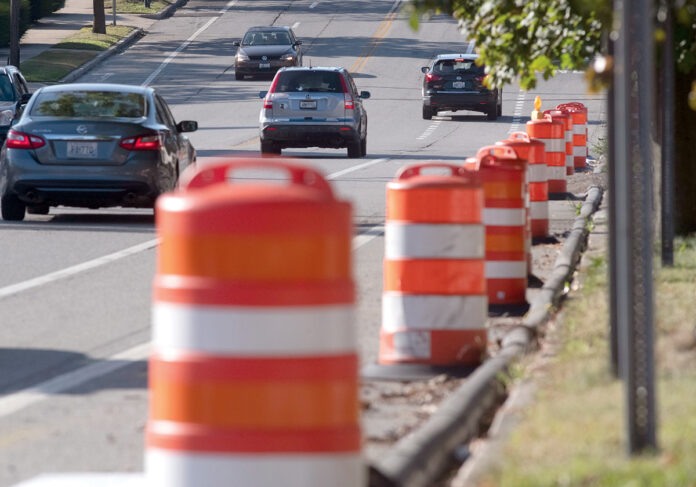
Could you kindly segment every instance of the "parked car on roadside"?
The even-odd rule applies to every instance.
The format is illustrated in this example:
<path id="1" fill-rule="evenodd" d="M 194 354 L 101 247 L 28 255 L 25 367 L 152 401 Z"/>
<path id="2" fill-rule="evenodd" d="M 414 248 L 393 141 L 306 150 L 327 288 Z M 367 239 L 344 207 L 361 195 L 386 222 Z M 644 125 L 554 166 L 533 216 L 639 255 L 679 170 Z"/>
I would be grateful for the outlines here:
<path id="1" fill-rule="evenodd" d="M 297 147 L 347 148 L 348 157 L 353 158 L 364 157 L 367 152 L 367 113 L 361 101 L 370 97 L 370 93 L 366 91 L 359 92 L 350 73 L 342 67 L 294 67 L 280 69 L 273 80 L 269 90 L 260 92 L 259 96 L 264 99 L 260 115 L 260 137 L 262 154 L 281 154 L 282 148 Z"/>
<path id="2" fill-rule="evenodd" d="M 22 106 L 30 99 L 31 94 L 24 78 L 20 71 L 15 67 L 11 65 L 0 67 L 0 146 L 2 145 L 13 121 L 17 116 L 21 110 Z"/>
<path id="3" fill-rule="evenodd" d="M 9 130 L 6 143 L 0 152 L 0 211 L 4 220 L 23 220 L 26 209 L 31 213 L 46 214 L 51 206 L 60 205 L 93 208 L 116 206 L 151 208 L 159 194 L 174 188 L 181 172 L 196 160 L 196 152 L 184 133 L 198 130 L 196 121 L 183 121 L 176 123 L 164 99 L 153 88 L 116 84 L 63 84 L 38 89 L 26 106 L 19 121 Z"/>
<path id="4" fill-rule="evenodd" d="M 273 75 L 280 67 L 302 66 L 302 41 L 297 39 L 292 29 L 286 26 L 257 26 L 249 29 L 241 41 L 234 41 L 233 45 L 239 46 L 235 57 L 235 79 L 240 80 L 247 76 L 260 75 Z"/>
<path id="5" fill-rule="evenodd" d="M 432 65 L 420 68 L 424 75 L 422 94 L 423 100 L 422 114 L 423 118 L 429 120 L 440 111 L 451 111 L 466 110 L 484 112 L 489 120 L 496 120 L 498 116 L 502 115 L 502 88 L 489 89 L 484 82 L 486 77 L 484 66 L 475 64 L 479 54 L 440 54 L 433 60 Z"/>

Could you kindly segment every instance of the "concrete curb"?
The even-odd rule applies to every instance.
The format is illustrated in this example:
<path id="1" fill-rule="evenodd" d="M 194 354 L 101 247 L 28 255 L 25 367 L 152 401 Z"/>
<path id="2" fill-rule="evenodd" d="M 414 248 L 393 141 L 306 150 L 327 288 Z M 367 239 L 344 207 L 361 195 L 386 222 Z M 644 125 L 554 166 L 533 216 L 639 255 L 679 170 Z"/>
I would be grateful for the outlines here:
<path id="1" fill-rule="evenodd" d="M 94 67 L 109 57 L 127 48 L 145 34 L 142 28 L 135 28 L 129 35 L 122 39 L 117 43 L 74 70 L 59 81 L 59 83 L 70 83 L 85 74 Z"/>
<path id="2" fill-rule="evenodd" d="M 380 482 L 369 484 L 373 487 L 427 487 L 433 485 L 451 463 L 454 450 L 479 435 L 479 426 L 488 415 L 492 414 L 504 395 L 504 387 L 501 381 L 512 362 L 526 352 L 533 343 L 538 329 L 551 317 L 559 303 L 585 247 L 589 231 L 587 224 L 600 205 L 603 193 L 601 187 L 593 186 L 588 189 L 586 198 L 558 257 L 551 275 L 520 325 L 505 335 L 500 352 L 476 369 L 465 383 L 447 399 L 420 429 L 400 440 L 389 453 L 372 468 L 381 474 Z"/>
<path id="3" fill-rule="evenodd" d="M 170 16 L 179 8 L 187 3 L 188 0 L 177 0 L 176 2 L 170 5 L 161 11 L 155 14 L 143 14 L 142 17 L 155 20 L 161 20 Z"/>

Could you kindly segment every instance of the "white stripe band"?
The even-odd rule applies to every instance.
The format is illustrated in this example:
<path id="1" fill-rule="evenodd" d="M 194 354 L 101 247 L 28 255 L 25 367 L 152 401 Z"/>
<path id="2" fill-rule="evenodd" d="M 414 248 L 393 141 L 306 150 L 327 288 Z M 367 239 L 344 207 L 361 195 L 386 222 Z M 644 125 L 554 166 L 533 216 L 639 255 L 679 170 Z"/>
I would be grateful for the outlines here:
<path id="1" fill-rule="evenodd" d="M 341 305 L 301 307 L 222 307 L 185 305 L 160 302 L 154 302 L 152 311 L 153 333 L 152 347 L 157 351 L 178 350 L 196 351 L 211 354 L 269 356 L 300 356 L 310 354 L 333 354 L 352 353 L 356 351 L 356 339 L 352 305 Z"/>
<path id="2" fill-rule="evenodd" d="M 566 143 L 568 143 L 572 144 L 573 140 L 573 134 L 572 130 L 566 130 L 565 133 L 565 137 Z"/>
<path id="3" fill-rule="evenodd" d="M 320 486 L 352 487 L 365 484 L 365 470 L 360 453 L 336 454 L 235 454 L 195 453 L 178 452 L 155 448 L 148 448 L 145 456 L 147 485 L 152 486 L 181 487 L 197 485 L 208 487 L 228 487 L 233 484 L 261 487 L 299 487 Z"/>
<path id="4" fill-rule="evenodd" d="M 544 142 L 546 152 L 565 152 L 565 140 L 562 138 L 554 138 L 552 139 L 536 139 Z"/>
<path id="5" fill-rule="evenodd" d="M 525 223 L 526 212 L 524 208 L 509 209 L 489 208 L 483 208 L 483 218 L 485 226 L 523 226 Z"/>
<path id="6" fill-rule="evenodd" d="M 582 146 L 574 146 L 573 153 L 574 157 L 586 157 L 587 153 L 587 149 L 584 145 Z"/>
<path id="7" fill-rule="evenodd" d="M 548 202 L 546 201 L 539 202 L 533 201 L 530 206 L 530 218 L 533 220 L 547 220 L 549 215 L 548 206 Z"/>
<path id="8" fill-rule="evenodd" d="M 586 124 L 574 124 L 573 127 L 573 133 L 577 135 L 585 135 L 586 133 Z"/>
<path id="9" fill-rule="evenodd" d="M 547 181 L 547 167 L 545 163 L 538 164 L 528 164 L 528 178 L 530 183 L 541 182 Z"/>
<path id="10" fill-rule="evenodd" d="M 67 473 L 63 474 L 44 474 L 27 481 L 15 485 L 15 487 L 148 487 L 143 474 L 139 473 Z"/>
<path id="11" fill-rule="evenodd" d="M 483 258 L 485 254 L 485 227 L 481 224 L 409 224 L 398 222 L 388 222 L 385 227 L 385 258 L 389 260 L 408 258 L 453 258 L 457 259 L 476 258 Z"/>
<path id="12" fill-rule="evenodd" d="M 521 260 L 519 261 L 486 261 L 485 266 L 487 279 L 498 278 L 527 278 L 527 265 L 526 260 Z"/>
<path id="13" fill-rule="evenodd" d="M 565 166 L 548 166 L 548 173 L 549 177 L 548 180 L 551 181 L 561 180 L 565 180 L 566 176 L 566 171 Z"/>
<path id="14" fill-rule="evenodd" d="M 388 292 L 383 294 L 382 307 L 382 330 L 386 332 L 394 332 L 405 328 L 428 329 L 479 329 L 484 328 L 487 317 L 487 297 L 483 295 L 455 295 L 451 296 L 439 295 L 411 295 Z"/>
<path id="15" fill-rule="evenodd" d="M 574 167 L 574 156 L 571 154 L 566 154 L 566 155 L 565 159 L 566 167 Z"/>

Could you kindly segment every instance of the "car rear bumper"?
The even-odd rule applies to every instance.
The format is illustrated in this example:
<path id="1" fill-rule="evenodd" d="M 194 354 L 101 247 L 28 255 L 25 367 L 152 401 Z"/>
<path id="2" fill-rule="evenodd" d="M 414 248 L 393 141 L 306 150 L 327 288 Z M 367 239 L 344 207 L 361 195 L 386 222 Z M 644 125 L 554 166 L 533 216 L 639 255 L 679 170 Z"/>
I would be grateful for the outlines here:
<path id="1" fill-rule="evenodd" d="M 349 143 L 359 140 L 359 134 L 352 126 L 342 125 L 317 125 L 311 124 L 294 125 L 268 124 L 263 127 L 261 131 L 261 137 L 262 141 L 270 141 L 278 143 L 282 147 L 319 147 L 340 148 L 347 147 Z"/>
<path id="2" fill-rule="evenodd" d="M 468 110 L 485 112 L 489 110 L 491 106 L 495 106 L 497 102 L 497 97 L 495 91 L 484 93 L 460 93 L 442 92 L 427 94 L 423 97 L 424 106 L 430 106 L 431 108 L 443 111 L 448 110 Z"/>
<path id="3" fill-rule="evenodd" d="M 7 150 L 7 161 L 3 166 L 0 184 L 3 193 L 14 193 L 24 202 L 30 204 L 47 204 L 51 206 L 61 205 L 93 208 L 113 206 L 142 207 L 152 207 L 156 198 L 165 188 L 160 184 L 161 175 L 156 162 L 136 159 L 120 166 L 39 165 L 29 151 Z"/>

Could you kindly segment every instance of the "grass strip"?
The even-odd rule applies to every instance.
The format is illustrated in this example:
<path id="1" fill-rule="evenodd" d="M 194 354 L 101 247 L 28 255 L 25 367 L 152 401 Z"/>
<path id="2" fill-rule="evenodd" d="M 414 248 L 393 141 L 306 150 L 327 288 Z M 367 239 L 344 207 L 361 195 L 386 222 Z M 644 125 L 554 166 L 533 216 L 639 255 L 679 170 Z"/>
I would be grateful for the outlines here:
<path id="1" fill-rule="evenodd" d="M 118 26 L 106 25 L 106 34 L 97 34 L 92 32 L 92 26 L 84 27 L 52 47 L 59 49 L 86 50 L 91 50 L 102 51 L 107 49 L 118 42 L 132 31 L 135 27 L 116 25 Z"/>
<path id="2" fill-rule="evenodd" d="M 150 8 L 146 8 L 144 1 L 116 0 L 116 10 L 117 14 L 155 14 L 160 12 L 173 3 L 165 0 L 153 0 L 150 4 Z M 112 11 L 112 0 L 105 0 L 105 8 L 108 12 Z"/>
<path id="3" fill-rule="evenodd" d="M 561 344 L 557 353 L 536 380 L 539 394 L 507 444 L 502 467 L 479 486 L 543 487 L 547 486 L 638 487 L 659 486 L 696 487 L 696 379 L 696 301 L 693 296 L 696 276 L 696 237 L 677 242 L 674 268 L 661 268 L 657 260 L 655 266 L 655 303 L 656 367 L 659 452 L 631 458 L 626 453 L 626 433 L 623 384 L 612 377 L 609 371 L 607 262 L 603 255 L 596 255 L 584 272 L 586 277 L 582 291 L 570 296 L 557 334 Z"/>

